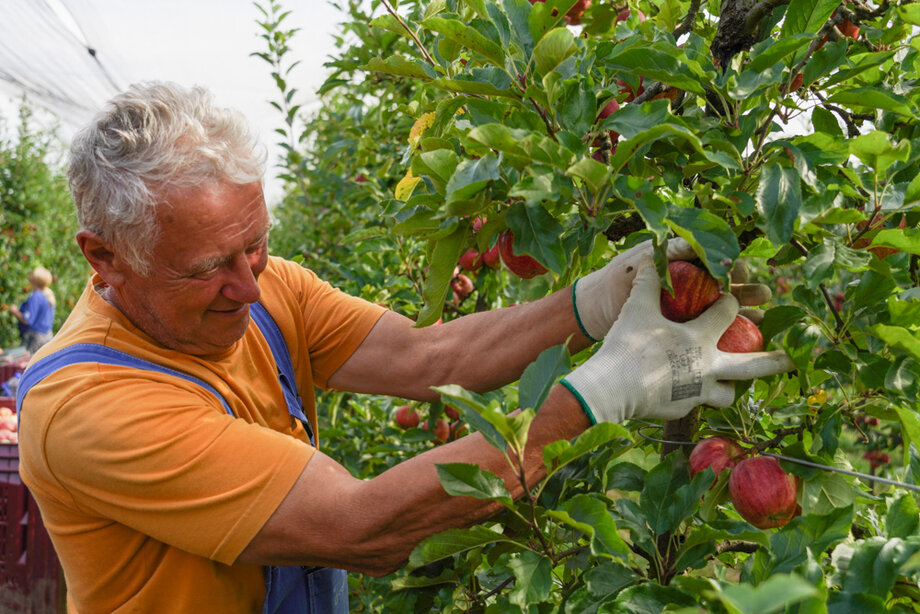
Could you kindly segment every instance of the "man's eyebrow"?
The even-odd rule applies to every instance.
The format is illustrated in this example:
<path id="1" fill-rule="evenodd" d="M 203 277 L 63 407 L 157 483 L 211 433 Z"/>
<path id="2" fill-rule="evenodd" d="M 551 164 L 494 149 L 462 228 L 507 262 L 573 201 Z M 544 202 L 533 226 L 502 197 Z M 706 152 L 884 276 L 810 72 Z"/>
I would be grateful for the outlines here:
<path id="1" fill-rule="evenodd" d="M 197 263 L 193 263 L 189 268 L 188 273 L 192 275 L 218 268 L 232 260 L 232 256 L 214 256 L 205 259 Z M 262 233 L 249 245 L 254 245 L 266 240 L 273 225 L 270 220 L 265 226 Z"/>

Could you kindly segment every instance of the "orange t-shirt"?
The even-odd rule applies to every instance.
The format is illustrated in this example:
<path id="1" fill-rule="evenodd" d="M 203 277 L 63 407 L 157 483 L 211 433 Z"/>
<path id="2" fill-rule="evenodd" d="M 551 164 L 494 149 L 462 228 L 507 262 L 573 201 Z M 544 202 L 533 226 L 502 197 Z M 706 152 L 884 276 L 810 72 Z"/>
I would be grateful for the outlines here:
<path id="1" fill-rule="evenodd" d="M 260 613 L 265 594 L 262 567 L 234 563 L 289 491 L 313 453 L 301 424 L 289 416 L 271 352 L 254 321 L 234 347 L 219 357 L 194 357 L 163 348 L 135 326 L 94 291 L 94 277 L 56 337 L 37 354 L 36 360 L 58 348 L 84 342 L 102 344 L 205 380 L 222 394 L 237 417 L 228 415 L 218 399 L 197 384 L 172 376 L 135 368 L 86 363 L 63 367 L 33 387 L 23 402 L 20 426 L 20 475 L 35 497 L 64 569 L 70 612 Z M 328 379 L 358 347 L 385 310 L 376 305 L 344 294 L 296 264 L 272 257 L 260 279 L 261 301 L 281 329 L 289 349 L 307 416 L 316 425 L 314 386 L 325 387 Z"/>

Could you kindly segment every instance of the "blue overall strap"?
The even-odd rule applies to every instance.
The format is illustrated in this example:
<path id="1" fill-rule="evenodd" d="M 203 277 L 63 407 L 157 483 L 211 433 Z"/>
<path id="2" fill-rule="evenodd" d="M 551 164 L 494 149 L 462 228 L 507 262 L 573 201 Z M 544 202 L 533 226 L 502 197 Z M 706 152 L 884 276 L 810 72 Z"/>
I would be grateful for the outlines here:
<path id="1" fill-rule="evenodd" d="M 267 590 L 262 614 L 349 614 L 347 575 L 345 570 L 331 568 L 290 566 L 266 566 L 263 571 Z M 278 369 L 278 374 L 290 415 L 301 421 L 309 437 L 311 444 L 315 444 L 314 433 L 309 420 L 305 414 L 295 377 L 289 349 L 276 322 L 260 303 L 253 303 L 250 308 L 251 315 L 268 343 Z"/>
<path id="2" fill-rule="evenodd" d="M 297 386 L 289 350 L 282 333 L 274 320 L 261 303 L 255 303 L 250 306 L 250 313 L 268 344 L 278 369 L 278 376 L 290 415 L 298 419 L 306 430 L 311 444 L 315 446 L 314 433 L 311 424 L 303 409 L 302 401 Z"/>
<path id="3" fill-rule="evenodd" d="M 63 348 L 45 357 L 28 367 L 20 378 L 17 390 L 16 403 L 16 412 L 20 413 L 25 396 L 33 386 L 55 371 L 63 367 L 79 363 L 96 363 L 145 369 L 178 377 L 197 384 L 211 393 L 219 400 L 228 414 L 235 417 L 234 413 L 225 399 L 213 386 L 198 378 L 183 372 L 168 368 L 103 345 L 91 343 L 81 343 Z"/>

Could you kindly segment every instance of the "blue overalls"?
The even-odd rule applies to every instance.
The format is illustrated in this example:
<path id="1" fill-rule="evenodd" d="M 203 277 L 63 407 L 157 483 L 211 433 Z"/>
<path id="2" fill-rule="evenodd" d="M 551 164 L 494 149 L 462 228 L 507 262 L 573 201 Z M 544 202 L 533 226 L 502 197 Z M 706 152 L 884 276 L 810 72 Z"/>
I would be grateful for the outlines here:
<path id="1" fill-rule="evenodd" d="M 298 566 L 265 566 L 264 571 L 266 593 L 263 614 L 348 614 L 348 596 L 346 572 L 340 569 Z M 230 406 L 220 393 L 207 383 L 195 377 L 99 344 L 83 343 L 63 348 L 41 359 L 27 368 L 20 378 L 16 403 L 17 414 L 21 411 L 22 402 L 31 387 L 58 369 L 75 363 L 90 362 L 146 369 L 172 375 L 200 385 L 220 400 L 227 413 L 234 416 Z M 278 375 L 290 415 L 300 421 L 308 434 L 311 444 L 315 444 L 313 430 L 303 408 L 296 383 L 289 351 L 279 327 L 260 303 L 253 303 L 250 314 L 269 345 L 278 369 Z"/>

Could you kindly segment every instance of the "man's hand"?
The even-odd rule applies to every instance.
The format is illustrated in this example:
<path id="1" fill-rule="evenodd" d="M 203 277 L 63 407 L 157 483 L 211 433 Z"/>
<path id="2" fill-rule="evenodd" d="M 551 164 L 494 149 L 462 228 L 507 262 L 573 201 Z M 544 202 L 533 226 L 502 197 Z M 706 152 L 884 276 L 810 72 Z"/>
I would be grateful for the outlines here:
<path id="1" fill-rule="evenodd" d="M 668 321 L 660 312 L 660 284 L 650 251 L 635 261 L 636 271 L 629 296 L 599 350 L 561 381 L 577 397 L 593 422 L 620 422 L 632 418 L 678 419 L 702 403 L 724 408 L 734 401 L 733 380 L 743 380 L 786 372 L 793 368 L 793 362 L 781 351 L 738 354 L 721 352 L 715 346 L 738 312 L 738 300 L 727 293 L 698 318 L 684 323 Z"/>
<path id="2" fill-rule="evenodd" d="M 573 287 L 573 310 L 583 333 L 596 342 L 604 339 L 620 312 L 627 299 L 639 263 L 654 254 L 653 242 L 649 240 L 632 247 L 613 258 L 607 265 L 577 280 Z M 739 261 L 733 268 L 731 290 L 742 306 L 756 306 L 764 304 L 771 299 L 772 293 L 768 285 L 747 283 L 748 275 L 743 263 Z M 683 238 L 673 238 L 667 243 L 666 252 L 667 260 L 691 260 L 697 255 Z"/>

